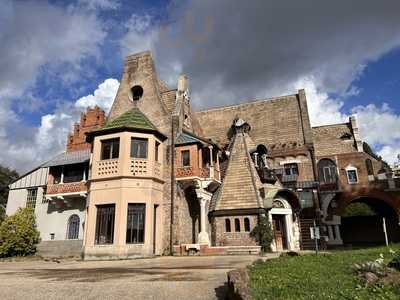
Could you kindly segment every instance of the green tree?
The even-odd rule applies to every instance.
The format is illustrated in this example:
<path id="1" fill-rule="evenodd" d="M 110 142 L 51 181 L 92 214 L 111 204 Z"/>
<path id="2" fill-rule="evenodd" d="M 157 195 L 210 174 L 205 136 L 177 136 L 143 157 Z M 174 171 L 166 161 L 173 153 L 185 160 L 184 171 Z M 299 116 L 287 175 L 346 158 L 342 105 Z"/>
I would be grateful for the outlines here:
<path id="1" fill-rule="evenodd" d="M 8 197 L 8 185 L 12 183 L 14 181 L 19 177 L 19 174 L 14 170 L 4 167 L 0 165 L 0 205 L 6 206 Z"/>
<path id="2" fill-rule="evenodd" d="M 36 250 L 36 245 L 39 241 L 39 233 L 36 229 L 36 225 L 34 212 L 32 208 L 19 208 L 15 214 L 11 216 L 7 216 L 0 226 L 0 257 L 21 256 L 26 256 L 35 254 Z"/>
<path id="3" fill-rule="evenodd" d="M 350 203 L 346 208 L 344 212 L 343 217 L 363 216 L 372 216 L 376 215 L 376 213 L 371 207 L 364 203 Z"/>
<path id="4" fill-rule="evenodd" d="M 0 204 L 0 226 L 3 220 L 4 220 L 6 215 L 5 214 L 5 208 L 4 206 Z"/>
<path id="5" fill-rule="evenodd" d="M 251 230 L 250 236 L 254 238 L 258 243 L 261 247 L 262 252 L 266 252 L 271 250 L 270 249 L 271 243 L 273 239 L 273 232 L 272 227 L 269 221 L 267 216 L 263 215 L 259 215 L 258 220 L 257 227 L 256 225 L 252 231 Z"/>

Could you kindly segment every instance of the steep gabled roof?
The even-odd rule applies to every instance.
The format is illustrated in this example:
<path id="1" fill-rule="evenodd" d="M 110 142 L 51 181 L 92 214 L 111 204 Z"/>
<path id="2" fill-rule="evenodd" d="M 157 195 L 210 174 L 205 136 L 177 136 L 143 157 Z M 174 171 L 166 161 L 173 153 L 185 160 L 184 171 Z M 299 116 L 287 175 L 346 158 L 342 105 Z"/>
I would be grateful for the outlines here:
<path id="1" fill-rule="evenodd" d="M 184 130 L 182 132 L 178 134 L 176 139 L 175 141 L 175 145 L 182 145 L 193 144 L 212 145 L 219 149 L 219 146 L 211 140 L 200 137 L 191 132 Z"/>
<path id="2" fill-rule="evenodd" d="M 176 139 L 175 144 L 176 145 L 197 144 L 195 143 L 198 143 L 202 144 L 204 143 L 200 140 L 189 134 L 182 132 L 180 133 L 179 133 Z"/>
<path id="3" fill-rule="evenodd" d="M 119 127 L 139 129 L 153 130 L 157 130 L 157 129 L 149 119 L 137 108 L 133 108 L 133 109 L 124 113 L 120 116 L 110 122 L 107 122 L 105 126 L 100 129 L 120 128 Z"/>
<path id="4" fill-rule="evenodd" d="M 152 132 L 158 135 L 163 139 L 167 138 L 161 133 L 158 130 L 152 122 L 137 108 L 134 108 L 124 113 L 118 117 L 112 120 L 107 122 L 102 128 L 92 131 L 86 135 L 91 136 L 97 135 L 126 130 L 131 131 L 137 131 Z"/>
<path id="5" fill-rule="evenodd" d="M 249 145 L 254 144 L 248 134 L 243 132 L 239 132 L 235 136 L 232 143 L 229 160 L 225 177 L 221 186 L 214 196 L 210 204 L 210 211 L 240 209 L 262 208 L 263 206 L 258 190 L 263 186 L 259 179 L 254 165 L 249 152 Z"/>

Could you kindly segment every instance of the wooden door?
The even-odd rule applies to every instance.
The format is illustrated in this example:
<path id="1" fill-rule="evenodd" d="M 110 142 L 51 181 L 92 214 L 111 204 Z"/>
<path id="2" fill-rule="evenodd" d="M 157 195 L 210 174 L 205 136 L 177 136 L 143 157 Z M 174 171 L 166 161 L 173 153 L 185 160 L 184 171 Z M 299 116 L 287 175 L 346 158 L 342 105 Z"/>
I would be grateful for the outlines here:
<path id="1" fill-rule="evenodd" d="M 285 224 L 284 219 L 284 215 L 274 215 L 272 216 L 273 222 L 274 236 L 275 238 L 276 250 L 279 251 L 286 249 L 286 244 L 285 227 L 284 229 Z"/>

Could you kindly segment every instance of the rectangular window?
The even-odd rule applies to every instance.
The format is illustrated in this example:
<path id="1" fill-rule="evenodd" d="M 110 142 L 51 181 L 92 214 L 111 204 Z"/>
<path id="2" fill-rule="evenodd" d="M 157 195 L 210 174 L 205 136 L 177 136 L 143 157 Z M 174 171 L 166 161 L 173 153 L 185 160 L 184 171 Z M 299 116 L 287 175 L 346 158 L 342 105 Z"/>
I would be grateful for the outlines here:
<path id="1" fill-rule="evenodd" d="M 160 144 L 157 140 L 155 143 L 155 161 L 157 161 L 158 163 L 159 159 L 159 152 Z"/>
<path id="2" fill-rule="evenodd" d="M 134 158 L 147 158 L 148 141 L 147 139 L 137 138 L 132 138 L 131 143 L 131 157 Z"/>
<path id="3" fill-rule="evenodd" d="M 119 138 L 115 138 L 117 139 L 102 140 L 101 143 L 101 160 L 114 159 L 115 159 L 119 157 Z"/>
<path id="4" fill-rule="evenodd" d="M 28 189 L 27 192 L 27 197 L 26 206 L 27 208 L 31 208 L 35 209 L 36 203 L 37 198 L 38 190 L 37 188 L 33 189 Z"/>
<path id="5" fill-rule="evenodd" d="M 181 152 L 181 166 L 183 167 L 190 166 L 190 152 L 189 150 L 185 150 Z"/>
<path id="6" fill-rule="evenodd" d="M 96 239 L 96 244 L 113 244 L 114 233 L 115 211 L 115 205 L 113 204 L 111 205 L 97 205 L 96 231 L 95 237 Z"/>
<path id="7" fill-rule="evenodd" d="M 348 181 L 350 184 L 355 183 L 359 182 L 358 181 L 357 172 L 356 170 L 347 170 L 347 173 Z"/>
<path id="8" fill-rule="evenodd" d="M 336 182 L 336 168 L 333 166 L 327 166 L 323 167 L 323 179 L 325 183 L 331 183 Z"/>
<path id="9" fill-rule="evenodd" d="M 145 204 L 128 204 L 127 224 L 126 243 L 133 244 L 140 243 L 144 243 L 144 238 L 145 216 Z"/>
<path id="10" fill-rule="evenodd" d="M 285 175 L 298 175 L 298 167 L 297 163 L 287 163 L 289 164 L 284 164 L 284 167 Z"/>

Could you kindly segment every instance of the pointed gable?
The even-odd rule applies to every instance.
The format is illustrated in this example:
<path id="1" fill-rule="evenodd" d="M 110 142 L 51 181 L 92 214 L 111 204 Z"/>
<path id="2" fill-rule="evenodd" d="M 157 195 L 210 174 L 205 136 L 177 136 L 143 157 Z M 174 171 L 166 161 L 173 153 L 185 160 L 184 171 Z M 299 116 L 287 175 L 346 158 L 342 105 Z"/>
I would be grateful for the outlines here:
<path id="1" fill-rule="evenodd" d="M 138 108 L 135 108 L 131 110 L 124 113 L 115 119 L 108 122 L 106 124 L 102 129 L 106 129 L 124 127 L 135 129 L 157 130 L 157 129 L 153 124 Z"/>
<path id="2" fill-rule="evenodd" d="M 166 135 L 170 135 L 170 115 L 166 106 L 162 98 L 162 94 L 167 89 L 166 85 L 159 83 L 162 82 L 158 79 L 152 55 L 149 51 L 134 54 L 127 57 L 125 61 L 124 68 L 118 91 L 108 116 L 108 122 L 111 122 L 134 108 L 139 108 L 152 122 L 160 131 Z M 140 94 L 135 94 L 135 91 L 140 91 Z"/>
<path id="3" fill-rule="evenodd" d="M 114 119 L 107 122 L 102 128 L 92 131 L 87 134 L 88 137 L 93 137 L 93 136 L 122 131 L 134 131 L 151 132 L 157 135 L 163 140 L 167 139 L 148 118 L 137 108 L 133 108 Z"/>
<path id="4" fill-rule="evenodd" d="M 262 208 L 262 202 L 258 190 L 262 185 L 259 179 L 254 165 L 249 153 L 250 147 L 254 144 L 248 134 L 248 133 L 242 130 L 237 130 L 232 142 L 230 149 L 230 155 L 225 177 L 221 186 L 215 197 L 212 201 L 210 209 L 215 210 L 247 209 L 254 208 Z"/>

